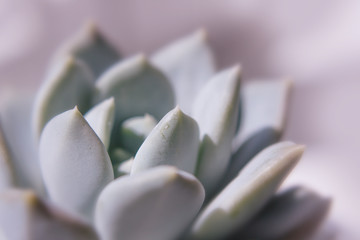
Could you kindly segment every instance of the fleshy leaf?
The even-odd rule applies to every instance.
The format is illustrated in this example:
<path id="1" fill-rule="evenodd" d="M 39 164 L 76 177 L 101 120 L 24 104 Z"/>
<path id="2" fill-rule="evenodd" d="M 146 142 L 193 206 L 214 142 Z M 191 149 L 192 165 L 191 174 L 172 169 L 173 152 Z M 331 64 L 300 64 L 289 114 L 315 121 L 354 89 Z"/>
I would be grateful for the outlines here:
<path id="1" fill-rule="evenodd" d="M 117 165 L 116 169 L 114 169 L 115 175 L 116 178 L 124 175 L 128 175 L 132 172 L 131 171 L 134 160 L 134 158 L 131 158 L 124 161 Z"/>
<path id="2" fill-rule="evenodd" d="M 207 34 L 204 30 L 200 30 L 190 35 L 177 41 L 161 49 L 151 57 L 151 61 L 165 73 L 171 81 L 175 90 L 177 102 L 181 108 L 185 113 L 190 114 L 193 102 L 198 92 L 213 75 L 216 71 L 214 57 L 207 41 Z"/>
<path id="3" fill-rule="evenodd" d="M 117 64 L 104 73 L 96 83 L 96 87 L 98 91 L 98 95 L 97 99 L 100 100 L 113 96 L 115 100 L 116 112 L 116 121 L 120 122 L 128 118 L 136 116 L 141 116 L 147 113 L 154 116 L 157 119 L 161 119 L 174 105 L 174 97 L 172 88 L 169 82 L 163 74 L 149 63 L 143 55 L 136 55 Z"/>
<path id="4" fill-rule="evenodd" d="M 144 116 L 130 118 L 124 121 L 121 126 L 120 133 L 120 142 L 122 147 L 123 147 L 135 155 L 141 145 L 152 130 L 157 124 L 157 120 L 149 114 L 145 114 Z"/>
<path id="5" fill-rule="evenodd" d="M 0 228 L 3 239 L 14 240 L 46 239 L 59 240 L 97 240 L 98 238 L 94 230 L 89 226 L 83 222 L 70 216 L 51 205 L 39 199 L 32 191 L 26 190 L 7 190 L 7 191 L 0 193 Z"/>
<path id="6" fill-rule="evenodd" d="M 279 141 L 281 133 L 270 127 L 267 127 L 255 133 L 244 142 L 240 147 L 232 156 L 222 184 L 227 185 L 230 181 L 236 177 L 241 169 L 258 153 L 262 150 L 271 145 Z"/>
<path id="7" fill-rule="evenodd" d="M 331 205 L 331 200 L 320 196 L 312 191 L 302 187 L 293 187 L 275 196 L 256 217 L 245 226 L 243 230 L 233 235 L 231 239 L 288 239 L 299 240 L 306 239 L 311 236 L 314 231 L 324 219 Z"/>
<path id="8" fill-rule="evenodd" d="M 122 239 L 170 240 L 168 239 L 175 239 L 184 231 L 200 209 L 204 199 L 204 190 L 199 181 L 192 175 L 168 166 L 161 166 L 130 176 L 126 176 L 119 178 L 108 185 L 103 191 L 99 197 L 96 207 L 96 226 L 101 238 L 108 240 L 118 240 L 120 235 Z"/>
<path id="9" fill-rule="evenodd" d="M 88 124 L 76 107 L 72 110 L 67 111 L 52 119 L 45 127 L 40 140 L 40 163 L 43 176 L 49 195 L 53 202 L 70 212 L 74 212 L 85 219 L 89 219 L 92 215 L 96 199 L 104 186 L 114 179 L 113 171 L 110 159 L 102 142 Z"/>
<path id="10" fill-rule="evenodd" d="M 68 57 L 55 69 L 50 72 L 46 80 L 42 85 L 38 93 L 35 101 L 33 119 L 34 134 L 39 138 L 43 128 L 48 121 L 55 116 L 67 110 L 71 109 L 77 105 L 81 112 L 85 112 L 89 109 L 91 102 L 91 96 L 94 90 L 93 76 L 87 66 L 82 62 L 71 57 Z"/>
<path id="11" fill-rule="evenodd" d="M 109 67 L 115 63 L 120 60 L 120 56 L 116 49 L 104 38 L 99 30 L 95 24 L 91 23 L 87 23 L 81 30 L 61 47 L 58 51 L 55 56 L 54 62 L 59 61 L 63 58 L 71 55 L 85 62 L 89 66 L 93 73 L 96 78 L 102 73 Z"/>
<path id="12" fill-rule="evenodd" d="M 271 128 L 281 136 L 282 134 L 285 123 L 285 115 L 289 96 L 292 84 L 292 82 L 288 80 L 284 80 L 272 81 L 268 80 L 266 81 L 252 81 L 245 84 L 241 91 L 242 105 L 241 113 L 242 119 L 241 126 L 233 142 L 233 150 L 237 151 L 243 143 L 260 131 L 266 128 Z"/>
<path id="13" fill-rule="evenodd" d="M 4 191 L 4 190 L 14 186 L 15 184 L 15 178 L 9 150 L 7 144 L 5 140 L 4 135 L 2 130 L 1 121 L 0 122 L 0 192 Z"/>
<path id="14" fill-rule="evenodd" d="M 105 146 L 106 150 L 108 148 L 110 143 L 111 131 L 113 127 L 114 119 L 114 111 L 115 107 L 113 98 L 112 98 L 105 100 L 97 105 L 90 109 L 88 113 L 84 116 L 87 121 L 92 128 L 101 140 Z"/>
<path id="15" fill-rule="evenodd" d="M 242 126 L 233 142 L 235 152 L 233 154 L 222 184 L 223 185 L 228 184 L 249 161 L 258 153 L 265 148 L 279 141 L 283 132 L 286 107 L 288 101 L 291 85 L 290 81 L 282 80 L 284 81 L 259 81 L 251 82 L 244 86 L 242 93 Z"/>
<path id="16" fill-rule="evenodd" d="M 111 149 L 110 156 L 112 162 L 114 173 L 115 178 L 119 177 L 126 174 L 130 174 L 133 157 L 133 155 L 125 150 L 125 149 L 120 148 L 116 148 L 112 150 Z M 127 167 L 130 165 L 130 168 Z"/>
<path id="17" fill-rule="evenodd" d="M 114 164 L 122 162 L 131 158 L 132 157 L 131 153 L 128 152 L 124 149 L 120 148 L 116 148 L 112 150 L 111 150 L 110 154 L 111 160 L 113 163 Z"/>
<path id="18" fill-rule="evenodd" d="M 235 132 L 237 122 L 239 105 L 240 71 L 240 67 L 236 66 L 216 74 L 201 91 L 196 99 L 193 112 L 193 116 L 200 126 L 200 130 L 202 141 L 199 152 L 198 167 L 197 165 L 196 175 L 204 185 L 207 195 L 212 193 L 216 188 L 227 167 L 230 160 L 231 152 L 231 145 Z"/>
<path id="19" fill-rule="evenodd" d="M 38 151 L 35 145 L 31 127 L 31 110 L 34 98 L 28 92 L 14 91 L 9 90 L 0 95 L 4 98 L 0 101 L 1 107 L 0 115 L 3 133 L 5 138 L 11 159 L 17 186 L 23 188 L 34 189 L 38 195 L 43 196 L 45 195 L 45 191 L 43 181 L 41 175 L 38 157 Z"/>
<path id="20" fill-rule="evenodd" d="M 230 184 L 213 199 L 203 210 L 194 224 L 192 230 L 192 234 L 195 239 L 221 239 L 232 233 L 236 229 L 241 229 L 251 218 L 255 216 L 266 203 L 282 182 L 299 160 L 304 150 L 304 146 L 299 145 L 289 142 L 283 142 L 271 146 L 265 149 L 261 152 L 253 159 L 249 163 Z"/>
<path id="21" fill-rule="evenodd" d="M 179 107 L 177 107 L 167 114 L 164 117 L 156 126 L 141 146 L 136 155 L 132 167 L 131 174 L 146 170 L 146 169 L 160 165 L 170 165 L 175 166 L 182 170 L 186 171 L 193 174 L 195 170 L 199 144 L 199 131 L 198 126 L 194 119 L 193 119 L 182 112 Z"/>

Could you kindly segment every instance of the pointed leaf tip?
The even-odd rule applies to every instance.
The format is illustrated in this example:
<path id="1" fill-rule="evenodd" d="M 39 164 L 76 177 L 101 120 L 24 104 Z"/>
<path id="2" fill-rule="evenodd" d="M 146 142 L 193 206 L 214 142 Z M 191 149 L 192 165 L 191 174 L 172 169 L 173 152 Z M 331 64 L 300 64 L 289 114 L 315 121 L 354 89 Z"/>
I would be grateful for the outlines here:
<path id="1" fill-rule="evenodd" d="M 175 108 L 164 116 L 162 120 L 158 123 L 146 139 L 136 154 L 132 168 L 132 174 L 153 167 L 160 165 L 172 165 L 191 173 L 195 171 L 196 160 L 198 151 L 199 141 L 199 131 L 197 123 L 193 119 L 182 112 L 179 108 Z"/>
<path id="2" fill-rule="evenodd" d="M 67 110 L 71 109 L 76 105 L 78 105 L 79 109 L 84 112 L 90 107 L 91 101 L 91 96 L 94 90 L 93 77 L 88 67 L 79 60 L 76 60 L 71 57 L 66 57 L 57 67 L 52 69 L 45 80 L 37 94 L 35 101 L 33 113 L 33 131 L 35 136 L 39 138 L 43 128 L 48 121 L 53 117 Z"/>
<path id="3" fill-rule="evenodd" d="M 85 219 L 91 218 L 96 198 L 104 186 L 114 179 L 113 171 L 110 159 L 103 144 L 96 134 L 91 128 L 76 107 L 73 109 L 65 112 L 53 118 L 45 127 L 40 140 L 40 147 L 39 156 L 42 173 L 48 193 L 52 201 L 68 211 L 73 212 Z"/>
<path id="4" fill-rule="evenodd" d="M 225 175 L 222 181 L 222 186 L 226 185 L 237 176 L 241 169 L 257 154 L 262 150 L 269 146 L 278 142 L 280 138 L 280 133 L 271 127 L 267 127 L 255 133 L 244 142 L 241 146 L 232 156 Z"/>
<path id="5" fill-rule="evenodd" d="M 89 124 L 101 140 L 105 146 L 107 150 L 110 144 L 111 131 L 113 127 L 114 119 L 115 104 L 114 99 L 112 96 L 111 98 L 107 99 L 95 106 L 86 113 L 85 118 Z"/>
<path id="6" fill-rule="evenodd" d="M 55 55 L 54 59 L 53 64 L 57 64 L 57 62 L 61 61 L 64 56 L 73 55 L 74 57 L 83 61 L 88 65 L 95 77 L 97 77 L 110 66 L 116 62 L 120 60 L 120 55 L 117 51 L 105 38 L 95 23 L 89 20 L 83 27 L 82 29 L 66 42 L 59 49 Z"/>
<path id="7" fill-rule="evenodd" d="M 192 229 L 192 234 L 195 239 L 216 239 L 223 238 L 228 235 L 236 229 L 240 229 L 248 221 L 260 210 L 277 189 L 284 179 L 293 168 L 299 160 L 304 150 L 304 146 L 295 144 L 290 142 L 282 142 L 271 146 L 265 149 L 255 157 L 223 191 L 219 193 L 213 201 L 201 212 Z"/>
<path id="8" fill-rule="evenodd" d="M 206 82 L 215 72 L 215 62 L 213 54 L 208 44 L 205 30 L 200 30 L 164 47 L 151 56 L 151 62 L 165 73 L 170 80 L 175 90 L 176 99 L 184 112 L 188 114 L 191 113 L 191 107 L 198 91 L 204 86 Z"/>
<path id="9" fill-rule="evenodd" d="M 239 104 L 239 95 L 241 76 L 241 69 L 238 65 L 220 72 L 215 75 L 200 92 L 195 101 L 193 111 L 193 116 L 200 126 L 200 134 L 202 141 L 200 150 L 196 175 L 204 185 L 204 186 L 210 196 L 216 189 L 219 182 L 227 168 L 231 154 L 231 143 L 234 136 L 237 123 Z"/>

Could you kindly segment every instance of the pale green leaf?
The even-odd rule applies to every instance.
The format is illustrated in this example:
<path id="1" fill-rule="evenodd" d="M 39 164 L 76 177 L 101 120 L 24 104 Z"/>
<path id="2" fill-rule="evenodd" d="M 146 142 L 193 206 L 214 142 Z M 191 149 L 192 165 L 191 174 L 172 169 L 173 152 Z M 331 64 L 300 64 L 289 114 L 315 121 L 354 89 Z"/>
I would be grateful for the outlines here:
<path id="1" fill-rule="evenodd" d="M 86 113 L 85 118 L 89 124 L 104 144 L 106 149 L 108 149 L 110 143 L 111 131 L 113 127 L 114 119 L 114 112 L 115 106 L 113 97 L 109 99 L 105 100 L 97 105 L 95 106 Z"/>
<path id="2" fill-rule="evenodd" d="M 182 170 L 186 171 L 190 173 L 194 173 L 196 164 L 199 144 L 199 131 L 197 123 L 193 119 L 182 112 L 179 107 L 177 107 L 167 114 L 164 117 L 156 126 L 141 146 L 136 155 L 132 167 L 131 174 L 146 170 L 146 169 L 160 165 L 170 165 L 175 166 Z"/>
<path id="3" fill-rule="evenodd" d="M 12 91 L 10 90 L 5 92 L 5 94 L 0 94 L 3 98 L 0 102 L 0 115 L 2 128 L 10 156 L 14 172 L 17 187 L 32 189 L 40 196 L 45 196 L 45 191 L 43 181 L 41 175 L 38 157 L 38 150 L 34 142 L 34 138 L 32 134 L 31 121 L 31 108 L 34 100 L 33 96 L 26 91 Z"/>
<path id="4" fill-rule="evenodd" d="M 42 173 L 49 195 L 53 202 L 70 212 L 77 214 L 85 219 L 90 219 L 92 215 L 94 205 L 99 193 L 108 183 L 114 179 L 113 171 L 110 159 L 103 144 L 94 131 L 93 131 L 76 107 L 59 115 L 52 119 L 44 129 L 43 133 L 40 140 L 40 161 Z"/>
<path id="5" fill-rule="evenodd" d="M 181 108 L 185 113 L 190 114 L 193 102 L 200 89 L 204 86 L 207 80 L 210 79 L 215 72 L 215 63 L 213 54 L 207 42 L 207 34 L 204 30 L 200 30 L 169 45 L 164 47 L 158 51 L 151 57 L 151 61 L 165 73 L 171 81 L 174 88 L 177 102 Z"/>
<path id="6" fill-rule="evenodd" d="M 308 239 L 314 232 L 324 219 L 331 206 L 331 201 L 329 198 L 325 198 L 306 188 L 302 187 L 294 187 L 282 192 L 274 197 L 255 218 L 246 225 L 243 230 L 232 235 L 238 237 L 232 239 L 288 239 L 297 240 Z"/>
<path id="7" fill-rule="evenodd" d="M 242 102 L 241 109 L 241 126 L 233 142 L 233 148 L 234 152 L 238 150 L 240 146 L 255 134 L 265 128 L 271 128 L 281 136 L 285 123 L 285 117 L 292 83 L 288 80 L 265 80 L 261 81 L 251 81 L 244 85 L 241 91 Z"/>
<path id="8" fill-rule="evenodd" d="M 258 153 L 262 150 L 271 145 L 279 141 L 281 134 L 277 131 L 271 127 L 267 127 L 255 133 L 244 142 L 242 143 L 240 147 L 232 156 L 227 170 L 222 183 L 223 186 L 228 184 L 230 181 L 236 177 L 241 169 Z"/>
<path id="9" fill-rule="evenodd" d="M 114 148 L 116 149 L 112 149 L 110 153 L 110 157 L 112 162 L 114 173 L 114 177 L 117 178 L 121 176 L 130 174 L 133 157 L 133 155 L 124 149 L 120 148 Z"/>
<path id="10" fill-rule="evenodd" d="M 102 73 L 109 67 L 115 63 L 120 60 L 120 56 L 116 49 L 106 40 L 95 24 L 89 22 L 75 35 L 67 41 L 63 45 L 58 51 L 55 56 L 54 62 L 55 64 L 63 58 L 69 56 L 73 56 L 85 62 L 89 66 L 93 73 L 96 78 Z"/>
<path id="11" fill-rule="evenodd" d="M 129 175 L 131 172 L 132 167 L 134 160 L 134 158 L 130 158 L 118 164 L 114 170 L 115 176 L 115 178 L 125 175 Z"/>
<path id="12" fill-rule="evenodd" d="M 117 164 L 129 159 L 132 157 L 132 156 L 133 155 L 124 149 L 120 148 L 116 148 L 111 150 L 110 154 L 111 162 L 112 160 L 113 164 Z"/>
<path id="13" fill-rule="evenodd" d="M 207 194 L 211 194 L 215 190 L 225 171 L 230 160 L 231 152 L 231 145 L 235 132 L 237 122 L 239 105 L 240 71 L 240 67 L 236 66 L 221 72 L 215 75 L 200 92 L 196 99 L 193 111 L 193 115 L 200 127 L 202 142 L 200 150 L 196 175 L 203 184 L 206 190 Z"/>
<path id="14" fill-rule="evenodd" d="M 45 239 L 58 240 L 97 240 L 98 238 L 96 232 L 88 225 L 80 220 L 73 217 L 38 198 L 31 190 L 15 190 L 13 189 L 0 193 L 0 231 L 5 239 L 10 240 L 41 240 Z"/>
<path id="15" fill-rule="evenodd" d="M 199 181 L 192 175 L 168 166 L 161 166 L 130 176 L 121 177 L 109 184 L 103 191 L 99 197 L 96 208 L 96 227 L 102 239 L 111 240 L 128 239 L 164 240 L 176 239 L 186 228 L 196 215 L 202 205 L 204 198 L 204 190 Z"/>
<path id="16" fill-rule="evenodd" d="M 157 124 L 157 120 L 149 114 L 145 114 L 144 116 L 135 117 L 125 120 L 122 124 L 120 130 L 120 136 L 119 140 L 122 147 L 126 149 L 135 155 L 139 148 L 146 138 Z"/>
<path id="17" fill-rule="evenodd" d="M 167 112 L 173 108 L 174 104 L 174 95 L 170 84 L 164 75 L 150 64 L 143 55 L 136 55 L 117 64 L 104 73 L 96 83 L 96 87 L 98 91 L 97 101 L 100 101 L 109 97 L 114 97 L 115 105 L 116 123 L 131 117 L 144 115 L 146 113 L 152 115 L 157 119 L 161 119 Z"/>
<path id="18" fill-rule="evenodd" d="M 91 97 L 94 91 L 93 77 L 87 66 L 80 61 L 70 57 L 69 57 L 60 63 L 60 65 L 53 69 L 50 73 L 37 94 L 34 106 L 33 123 L 34 133 L 36 137 L 40 137 L 41 132 L 46 123 L 55 116 L 67 110 L 71 109 L 77 105 L 82 112 L 86 112 L 89 108 L 91 104 Z"/>
<path id="19" fill-rule="evenodd" d="M 282 135 L 285 123 L 285 115 L 291 86 L 291 82 L 287 80 L 269 81 L 255 81 L 245 84 L 241 91 L 241 113 L 242 119 L 241 126 L 233 142 L 233 154 L 222 184 L 228 184 L 238 173 L 255 155 L 268 146 L 279 141 Z"/>
<path id="20" fill-rule="evenodd" d="M 204 208 L 195 222 L 191 231 L 192 235 L 195 239 L 220 239 L 225 237 L 231 233 L 236 229 L 241 229 L 249 220 L 255 216 L 271 197 L 288 174 L 293 168 L 299 160 L 304 150 L 304 146 L 299 145 L 289 142 L 283 142 L 271 146 L 265 149 L 254 158 L 250 162 L 228 186 L 222 191 Z"/>

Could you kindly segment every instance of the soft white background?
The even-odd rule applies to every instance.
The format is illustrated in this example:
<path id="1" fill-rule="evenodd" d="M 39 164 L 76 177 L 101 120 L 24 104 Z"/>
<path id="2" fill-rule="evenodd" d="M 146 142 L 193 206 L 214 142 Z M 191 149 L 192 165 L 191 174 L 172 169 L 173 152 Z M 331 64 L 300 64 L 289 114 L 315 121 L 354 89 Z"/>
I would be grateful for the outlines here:
<path id="1" fill-rule="evenodd" d="M 112 43 L 126 55 L 143 51 L 149 53 L 165 43 L 203 27 L 209 31 L 210 39 L 220 66 L 228 66 L 236 62 L 242 62 L 245 80 L 256 77 L 274 77 L 291 76 L 295 81 L 295 90 L 293 94 L 285 139 L 305 144 L 308 148 L 303 160 L 289 179 L 286 184 L 302 182 L 329 196 L 334 197 L 333 208 L 326 227 L 336 229 L 337 239 L 360 239 L 359 217 L 360 213 L 359 206 L 360 160 L 358 160 L 360 128 L 360 0 L 305 0 L 301 1 L 279 0 L 228 0 L 216 1 L 204 0 L 200 1 L 188 0 L 28 0 L 0 0 L 0 90 L 6 87 L 19 86 L 27 89 L 35 88 L 41 82 L 50 57 L 60 43 L 78 29 L 87 20 L 91 19 L 99 25 Z"/>

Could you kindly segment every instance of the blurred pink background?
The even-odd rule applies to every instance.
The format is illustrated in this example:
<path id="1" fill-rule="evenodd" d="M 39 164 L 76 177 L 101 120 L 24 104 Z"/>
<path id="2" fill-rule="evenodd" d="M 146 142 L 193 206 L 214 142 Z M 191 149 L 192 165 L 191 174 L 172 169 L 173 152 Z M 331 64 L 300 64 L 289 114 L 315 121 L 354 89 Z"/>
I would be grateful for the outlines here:
<path id="1" fill-rule="evenodd" d="M 360 201 L 359 182 L 360 184 L 360 162 L 358 158 L 360 127 L 360 1 L 342 0 L 306 0 L 300 1 L 278 0 L 271 1 L 261 0 L 205 0 L 201 1 L 139 0 L 0 0 L 0 89 L 20 87 L 27 89 L 35 89 L 43 79 L 49 61 L 57 46 L 81 27 L 85 21 L 91 19 L 98 24 L 108 38 L 122 53 L 129 55 L 142 51 L 149 53 L 166 43 L 202 27 L 207 29 L 220 67 L 228 66 L 240 61 L 243 66 L 245 81 L 252 78 L 277 77 L 290 76 L 295 82 L 295 90 L 293 94 L 285 139 L 305 144 L 308 148 L 303 160 L 291 175 L 285 184 L 304 183 L 322 193 L 334 198 L 333 208 L 325 228 L 336 228 L 337 239 L 360 239 L 360 230 L 358 226 L 360 211 L 357 205 Z"/>

